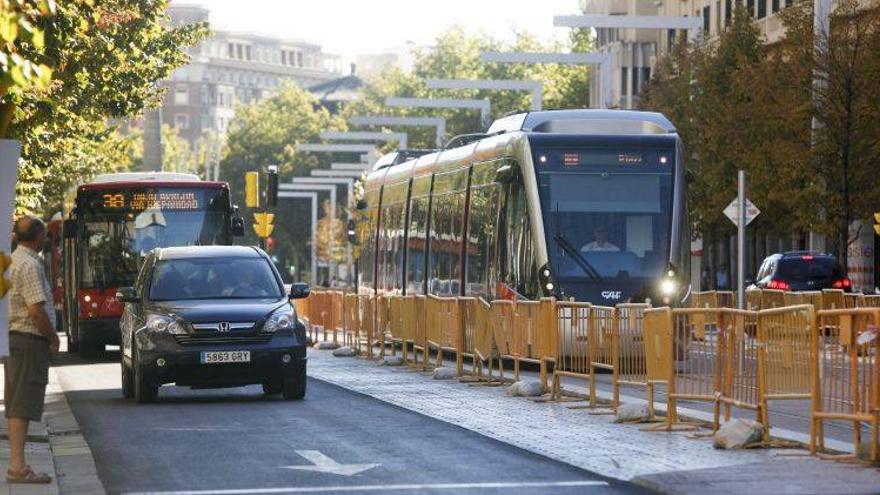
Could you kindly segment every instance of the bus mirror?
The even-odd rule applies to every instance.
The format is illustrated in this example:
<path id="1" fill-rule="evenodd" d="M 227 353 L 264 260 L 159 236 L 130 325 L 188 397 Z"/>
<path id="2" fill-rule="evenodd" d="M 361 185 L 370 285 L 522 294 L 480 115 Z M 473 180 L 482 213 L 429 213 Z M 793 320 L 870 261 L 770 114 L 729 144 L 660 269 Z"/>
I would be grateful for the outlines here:
<path id="1" fill-rule="evenodd" d="M 245 231 L 244 220 L 242 216 L 235 214 L 231 219 L 231 231 L 232 235 L 236 237 L 240 237 L 245 235 Z"/>
<path id="2" fill-rule="evenodd" d="M 515 182 L 519 177 L 518 170 L 513 165 L 507 164 L 497 169 L 495 178 L 495 182 L 506 184 Z"/>
<path id="3" fill-rule="evenodd" d="M 63 222 L 63 238 L 66 239 L 75 238 L 77 229 L 75 220 L 68 219 Z"/>

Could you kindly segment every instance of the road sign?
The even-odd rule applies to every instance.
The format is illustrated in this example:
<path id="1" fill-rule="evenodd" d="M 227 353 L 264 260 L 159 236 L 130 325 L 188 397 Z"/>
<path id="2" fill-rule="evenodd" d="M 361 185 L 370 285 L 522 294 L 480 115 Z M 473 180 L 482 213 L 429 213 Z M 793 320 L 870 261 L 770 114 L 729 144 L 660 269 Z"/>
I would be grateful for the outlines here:
<path id="1" fill-rule="evenodd" d="M 380 465 L 376 463 L 358 464 L 341 464 L 317 450 L 296 450 L 297 453 L 312 463 L 311 465 L 284 466 L 284 468 L 289 469 L 327 473 L 345 476 L 351 476 L 376 467 Z"/>
<path id="2" fill-rule="evenodd" d="M 724 214 L 736 225 L 738 225 L 739 206 L 737 201 L 735 198 L 724 210 Z M 747 198 L 745 201 L 746 205 L 746 213 L 745 224 L 747 225 L 760 214 L 760 210 Z"/>

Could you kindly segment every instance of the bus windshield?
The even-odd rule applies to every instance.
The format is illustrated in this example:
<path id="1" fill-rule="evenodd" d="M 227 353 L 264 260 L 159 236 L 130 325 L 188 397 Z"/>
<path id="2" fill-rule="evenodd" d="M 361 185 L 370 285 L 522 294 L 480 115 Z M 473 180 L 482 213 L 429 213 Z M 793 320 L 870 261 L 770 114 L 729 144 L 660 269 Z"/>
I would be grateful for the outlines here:
<path id="1" fill-rule="evenodd" d="M 550 264 L 556 278 L 561 282 L 574 279 L 589 282 L 620 282 L 641 280 L 658 277 L 664 269 L 668 256 L 672 200 L 672 174 L 657 171 L 631 172 L 580 171 L 576 172 L 540 172 L 539 184 Z"/>
<path id="2" fill-rule="evenodd" d="M 228 194 L 222 189 L 166 187 L 126 188 L 81 192 L 78 197 L 79 254 L 81 260 L 79 278 L 81 288 L 108 288 L 133 285 L 142 257 L 154 248 L 176 246 L 230 244 Z"/>

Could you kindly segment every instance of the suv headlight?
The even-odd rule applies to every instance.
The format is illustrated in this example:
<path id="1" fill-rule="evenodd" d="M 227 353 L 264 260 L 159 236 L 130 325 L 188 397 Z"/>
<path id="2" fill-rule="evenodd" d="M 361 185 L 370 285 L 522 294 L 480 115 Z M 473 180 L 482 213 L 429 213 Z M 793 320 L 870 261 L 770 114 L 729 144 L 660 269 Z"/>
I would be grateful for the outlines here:
<path id="1" fill-rule="evenodd" d="M 295 323 L 294 308 L 288 304 L 274 311 L 263 326 L 263 332 L 274 333 L 278 330 L 291 329 L 294 327 Z"/>
<path id="2" fill-rule="evenodd" d="M 148 315 L 146 324 L 146 328 L 150 331 L 155 332 L 166 332 L 170 334 L 180 335 L 186 333 L 183 327 L 176 319 L 163 315 Z"/>

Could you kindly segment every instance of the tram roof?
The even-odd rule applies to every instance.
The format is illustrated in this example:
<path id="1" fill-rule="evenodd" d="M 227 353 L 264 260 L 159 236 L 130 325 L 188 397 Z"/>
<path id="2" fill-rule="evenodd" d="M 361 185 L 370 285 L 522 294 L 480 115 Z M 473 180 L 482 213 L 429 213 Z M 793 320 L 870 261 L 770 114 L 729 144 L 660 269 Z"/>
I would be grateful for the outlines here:
<path id="1" fill-rule="evenodd" d="M 676 136 L 676 127 L 661 113 L 621 110 L 552 110 L 512 114 L 497 120 L 490 127 L 486 137 L 459 147 L 434 152 L 401 163 L 390 157 L 382 157 L 368 177 L 368 187 L 388 184 L 438 171 L 455 169 L 475 161 L 485 161 L 501 156 L 505 150 L 531 135 L 604 136 L 632 137 L 639 136 Z"/>

